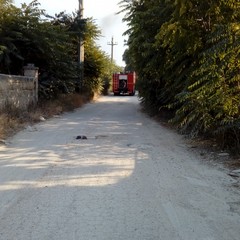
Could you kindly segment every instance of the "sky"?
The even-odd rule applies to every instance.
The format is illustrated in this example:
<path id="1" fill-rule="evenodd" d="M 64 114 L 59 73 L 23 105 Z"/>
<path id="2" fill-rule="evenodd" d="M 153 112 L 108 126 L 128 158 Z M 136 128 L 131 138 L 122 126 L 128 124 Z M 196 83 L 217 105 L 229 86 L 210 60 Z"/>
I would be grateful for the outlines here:
<path id="1" fill-rule="evenodd" d="M 124 45 L 124 40 L 128 40 L 126 36 L 122 36 L 123 32 L 127 30 L 126 23 L 121 22 L 124 14 L 117 15 L 116 13 L 120 10 L 118 3 L 121 1 L 119 0 L 83 0 L 83 5 L 84 9 L 83 16 L 85 18 L 92 17 L 99 28 L 102 32 L 102 36 L 97 42 L 101 49 L 105 52 L 111 57 L 111 45 L 109 45 L 113 36 L 113 42 L 117 44 L 113 46 L 113 58 L 117 65 L 121 66 L 125 66 L 125 64 L 122 60 L 122 56 L 126 48 Z M 62 11 L 72 14 L 71 13 L 78 9 L 79 4 L 78 0 L 37 0 L 41 4 L 40 8 L 45 9 L 48 14 L 53 15 Z M 15 5 L 19 7 L 21 6 L 21 3 L 29 3 L 33 0 L 14 0 Z"/>

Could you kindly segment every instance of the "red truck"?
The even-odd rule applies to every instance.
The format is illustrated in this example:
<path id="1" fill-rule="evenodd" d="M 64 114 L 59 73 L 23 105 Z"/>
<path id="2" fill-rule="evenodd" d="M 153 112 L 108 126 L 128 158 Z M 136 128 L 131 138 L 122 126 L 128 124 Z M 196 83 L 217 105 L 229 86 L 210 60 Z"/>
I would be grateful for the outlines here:
<path id="1" fill-rule="evenodd" d="M 131 96 L 134 96 L 135 94 L 135 90 L 136 76 L 135 72 L 130 72 L 128 73 L 114 73 L 112 79 L 112 87 L 114 95 L 121 95 L 127 94 Z"/>

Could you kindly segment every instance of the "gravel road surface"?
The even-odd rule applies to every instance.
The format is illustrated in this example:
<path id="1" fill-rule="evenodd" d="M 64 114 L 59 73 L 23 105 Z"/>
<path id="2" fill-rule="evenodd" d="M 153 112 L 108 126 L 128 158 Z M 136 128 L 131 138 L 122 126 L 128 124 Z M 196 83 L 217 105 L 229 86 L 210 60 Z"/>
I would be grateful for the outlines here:
<path id="1" fill-rule="evenodd" d="M 107 96 L 97 100 L 72 113 L 68 113 L 28 128 L 14 136 L 6 146 L 0 146 L 0 240 L 240 240 L 240 197 L 239 190 L 233 187 L 234 179 L 224 170 L 203 162 L 200 155 L 192 151 L 187 145 L 183 137 L 170 130 L 165 128 L 141 113 L 137 97 L 121 97 Z M 88 139 L 75 139 L 79 136 L 85 135 Z"/>

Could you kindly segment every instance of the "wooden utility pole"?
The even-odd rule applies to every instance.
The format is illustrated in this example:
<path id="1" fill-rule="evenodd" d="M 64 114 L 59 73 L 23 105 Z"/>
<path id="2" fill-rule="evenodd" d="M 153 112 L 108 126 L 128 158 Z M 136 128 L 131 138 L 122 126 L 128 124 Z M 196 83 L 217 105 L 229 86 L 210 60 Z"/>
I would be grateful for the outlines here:
<path id="1" fill-rule="evenodd" d="M 81 88 L 79 90 L 83 89 L 82 88 L 84 76 L 84 45 L 83 40 L 81 36 L 79 36 L 78 43 L 78 62 L 80 70 L 79 82 L 79 86 L 77 87 Z M 79 0 L 79 17 L 78 15 L 79 20 L 79 24 L 81 24 L 83 20 L 83 0 Z"/>
<path id="2" fill-rule="evenodd" d="M 113 63 L 113 47 L 118 44 L 116 42 L 115 43 L 112 36 L 111 42 L 107 44 L 110 45 L 111 45 L 111 63 Z"/>

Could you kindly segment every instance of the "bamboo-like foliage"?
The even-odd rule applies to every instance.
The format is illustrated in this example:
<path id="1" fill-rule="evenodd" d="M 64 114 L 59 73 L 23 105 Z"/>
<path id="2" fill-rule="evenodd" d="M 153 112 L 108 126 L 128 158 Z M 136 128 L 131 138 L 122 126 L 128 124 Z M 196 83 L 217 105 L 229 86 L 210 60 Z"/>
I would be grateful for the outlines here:
<path id="1" fill-rule="evenodd" d="M 197 136 L 204 134 L 215 136 L 221 140 L 222 145 L 239 148 L 240 120 L 239 115 L 240 97 L 239 93 L 240 89 L 240 2 L 236 0 L 227 1 L 221 0 L 187 0 L 177 0 L 173 1 L 165 0 L 134 0 L 130 1 L 124 0 L 119 3 L 126 14 L 125 20 L 128 24 L 129 28 L 126 33 L 129 37 L 127 50 L 125 54 L 126 61 L 138 72 L 140 94 L 142 101 L 147 108 L 152 108 L 156 111 L 166 107 L 173 110 L 175 114 L 171 121 L 177 125 L 183 132 L 188 133 L 192 136 Z"/>

